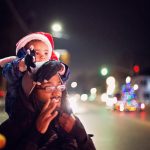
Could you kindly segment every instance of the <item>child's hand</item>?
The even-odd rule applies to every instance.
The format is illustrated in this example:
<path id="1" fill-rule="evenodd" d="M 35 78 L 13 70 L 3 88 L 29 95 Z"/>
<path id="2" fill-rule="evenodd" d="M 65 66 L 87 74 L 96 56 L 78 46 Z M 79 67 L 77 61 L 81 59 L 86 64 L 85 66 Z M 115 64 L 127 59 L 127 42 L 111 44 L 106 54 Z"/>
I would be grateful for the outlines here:
<path id="1" fill-rule="evenodd" d="M 27 67 L 27 69 L 30 73 L 31 71 L 31 67 L 34 68 L 36 67 L 35 62 L 34 64 L 35 60 L 35 55 L 34 57 L 35 53 L 34 50 L 32 50 L 28 49 L 27 52 L 27 53 L 25 57 L 25 63 Z"/>

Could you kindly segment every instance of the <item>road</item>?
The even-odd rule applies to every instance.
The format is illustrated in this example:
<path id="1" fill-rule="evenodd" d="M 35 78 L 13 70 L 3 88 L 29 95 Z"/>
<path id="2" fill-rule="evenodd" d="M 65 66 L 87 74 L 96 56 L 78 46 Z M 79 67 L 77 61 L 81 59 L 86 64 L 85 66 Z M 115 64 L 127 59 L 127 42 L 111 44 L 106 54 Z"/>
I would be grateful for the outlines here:
<path id="1" fill-rule="evenodd" d="M 121 112 L 114 112 L 107 109 L 104 105 L 103 105 L 83 102 L 78 105 L 78 111 L 76 114 L 80 119 L 84 125 L 86 129 L 87 133 L 94 134 L 93 140 L 95 144 L 97 150 L 150 150 L 150 117 L 149 119 L 150 114 L 146 112 L 127 112 L 129 113 Z M 0 115 L 0 122 L 4 121 L 7 115 L 1 112 Z"/>
<path id="2" fill-rule="evenodd" d="M 150 122 L 149 113 L 145 112 L 127 112 L 129 113 L 121 112 L 114 112 L 110 110 L 106 109 L 106 107 L 101 105 L 97 105 L 89 103 L 83 103 L 79 106 L 83 108 L 82 109 L 78 115 L 81 120 L 86 127 L 88 133 L 93 133 L 94 135 L 93 141 L 94 141 L 97 150 L 150 150 Z"/>

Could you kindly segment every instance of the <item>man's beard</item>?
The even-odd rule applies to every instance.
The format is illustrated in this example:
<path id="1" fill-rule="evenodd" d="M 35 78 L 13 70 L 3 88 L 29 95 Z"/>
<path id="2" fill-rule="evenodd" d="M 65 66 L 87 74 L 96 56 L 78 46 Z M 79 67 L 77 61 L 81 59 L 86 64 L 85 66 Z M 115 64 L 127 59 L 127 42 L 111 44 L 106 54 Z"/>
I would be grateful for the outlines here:
<path id="1" fill-rule="evenodd" d="M 61 96 L 54 96 L 50 98 L 50 99 L 51 102 L 49 103 L 53 102 L 57 102 L 55 103 L 61 102 Z M 46 102 L 44 100 L 40 100 L 38 101 L 38 105 L 40 109 L 41 111 Z M 58 109 L 57 107 L 54 111 Z"/>

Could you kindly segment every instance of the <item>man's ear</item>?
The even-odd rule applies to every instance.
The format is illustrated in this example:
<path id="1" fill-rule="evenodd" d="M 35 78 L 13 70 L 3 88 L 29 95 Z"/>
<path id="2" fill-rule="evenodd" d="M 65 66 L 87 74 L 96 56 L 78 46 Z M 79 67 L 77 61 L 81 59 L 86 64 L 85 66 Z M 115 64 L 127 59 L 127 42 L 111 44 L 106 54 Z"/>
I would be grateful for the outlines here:
<path id="1" fill-rule="evenodd" d="M 62 62 L 61 65 L 61 70 L 57 72 L 61 75 L 64 75 L 66 70 L 65 66 Z"/>

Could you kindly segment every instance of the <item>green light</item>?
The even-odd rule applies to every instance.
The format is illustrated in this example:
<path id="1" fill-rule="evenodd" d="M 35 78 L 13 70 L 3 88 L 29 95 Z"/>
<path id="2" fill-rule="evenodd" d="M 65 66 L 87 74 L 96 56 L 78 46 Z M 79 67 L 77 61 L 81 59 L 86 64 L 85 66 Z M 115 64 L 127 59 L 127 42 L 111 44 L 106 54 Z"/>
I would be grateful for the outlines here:
<path id="1" fill-rule="evenodd" d="M 101 70 L 101 74 L 102 76 L 106 76 L 108 73 L 108 69 L 106 68 L 102 68 Z"/>

